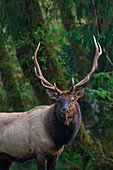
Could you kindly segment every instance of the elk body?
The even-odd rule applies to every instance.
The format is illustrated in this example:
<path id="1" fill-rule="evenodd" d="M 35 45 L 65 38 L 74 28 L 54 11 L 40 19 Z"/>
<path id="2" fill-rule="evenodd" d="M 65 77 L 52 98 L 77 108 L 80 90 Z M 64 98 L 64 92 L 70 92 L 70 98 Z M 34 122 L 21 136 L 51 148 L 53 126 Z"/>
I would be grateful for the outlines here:
<path id="1" fill-rule="evenodd" d="M 38 74 L 35 68 L 36 75 L 40 79 L 43 86 L 47 88 L 48 95 L 52 98 L 56 99 L 56 103 L 49 106 L 38 106 L 31 110 L 27 112 L 11 113 L 12 114 L 6 113 L 0 113 L 0 170 L 8 170 L 12 162 L 15 161 L 23 162 L 30 159 L 37 159 L 37 168 L 43 170 L 54 170 L 56 167 L 57 160 L 65 145 L 69 144 L 74 138 L 78 131 L 80 127 L 81 119 L 81 115 L 80 108 L 78 102 L 77 103 L 78 98 L 83 97 L 84 89 L 79 90 L 75 92 L 77 88 L 84 85 L 94 73 L 97 68 L 97 61 L 99 57 L 102 53 L 101 47 L 99 43 L 97 44 L 94 36 L 94 40 L 96 48 L 96 52 L 93 65 L 91 71 L 88 76 L 74 86 L 74 81 L 72 81 L 72 88 L 68 91 L 62 91 L 57 88 L 55 84 L 53 85 L 44 78 L 42 74 L 36 57 L 38 52 L 39 46 L 38 47 L 33 58 L 38 72 Z"/>

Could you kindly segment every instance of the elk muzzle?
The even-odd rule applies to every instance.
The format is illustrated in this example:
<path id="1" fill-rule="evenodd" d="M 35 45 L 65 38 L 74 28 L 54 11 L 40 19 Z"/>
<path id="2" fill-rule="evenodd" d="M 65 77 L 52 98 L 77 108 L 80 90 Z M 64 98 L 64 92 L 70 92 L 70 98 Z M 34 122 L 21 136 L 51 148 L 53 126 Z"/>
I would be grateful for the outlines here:
<path id="1" fill-rule="evenodd" d="M 61 111 L 62 116 L 63 115 L 67 115 L 68 113 L 68 109 L 66 108 L 62 108 Z"/>
<path id="2" fill-rule="evenodd" d="M 62 117 L 66 119 L 68 115 L 69 111 L 68 112 L 68 107 L 65 105 L 61 107 L 61 112 L 60 110 L 61 116 Z"/>

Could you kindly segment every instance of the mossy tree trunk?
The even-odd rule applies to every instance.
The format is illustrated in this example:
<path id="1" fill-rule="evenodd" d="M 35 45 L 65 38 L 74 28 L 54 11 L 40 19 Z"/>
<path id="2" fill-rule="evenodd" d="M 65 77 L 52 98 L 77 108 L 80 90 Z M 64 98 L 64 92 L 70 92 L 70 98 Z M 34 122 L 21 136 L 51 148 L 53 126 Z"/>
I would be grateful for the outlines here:
<path id="1" fill-rule="evenodd" d="M 93 142 L 88 134 L 86 130 L 83 122 L 81 122 L 80 130 L 79 131 L 76 137 L 75 138 L 75 139 L 72 144 L 74 146 L 72 147 L 78 150 L 81 150 L 81 144 L 83 146 L 84 150 L 88 151 L 92 151 L 93 149 L 91 146 Z"/>
<path id="2" fill-rule="evenodd" d="M 45 26 L 45 25 L 41 11 L 39 4 L 37 0 L 33 0 L 34 4 L 37 5 L 37 9 L 36 6 L 31 8 L 35 9 L 34 13 L 36 18 L 37 18 L 33 26 L 34 29 L 29 28 L 29 31 L 25 30 L 24 35 L 24 43 L 19 45 L 16 50 L 17 52 L 17 56 L 23 70 L 24 75 L 29 78 L 30 81 L 35 91 L 38 98 L 40 104 L 50 104 L 50 101 L 47 94 L 46 93 L 44 88 L 40 85 L 40 81 L 36 76 L 34 72 L 34 64 L 32 58 L 36 49 L 37 43 L 38 45 L 39 40 L 41 41 L 41 45 L 40 49 L 43 49 L 40 51 L 39 49 L 38 57 L 38 61 L 40 61 L 40 66 L 42 66 L 42 71 L 45 78 L 52 83 L 56 82 L 58 86 L 61 90 L 65 90 L 66 88 L 66 83 L 62 72 L 58 62 L 56 59 L 56 55 L 54 50 L 53 49 L 53 45 L 49 43 L 47 30 Z M 36 31 L 37 33 L 37 37 L 35 38 L 34 32 Z M 26 6 L 29 10 L 29 6 L 27 6 L 31 4 L 27 4 Z M 25 40 L 28 38 L 28 41 Z M 29 33 L 30 30 L 30 35 Z M 34 38 L 33 36 L 34 34 Z"/>
<path id="3" fill-rule="evenodd" d="M 8 110 L 19 111 L 24 111 L 24 106 L 22 101 L 20 92 L 15 80 L 13 72 L 10 61 L 8 54 L 8 51 L 7 53 L 5 46 L 4 48 L 3 44 L 0 44 L 1 47 L 0 52 L 0 67 L 1 81 L 2 79 L 4 89 L 6 94 L 8 107 Z"/>
<path id="4" fill-rule="evenodd" d="M 87 74 L 88 70 L 88 63 L 89 61 L 84 57 L 82 43 L 80 46 L 80 42 L 79 44 L 78 40 L 75 40 L 76 34 L 76 30 L 77 26 L 76 28 L 75 16 L 72 10 L 74 3 L 73 5 L 73 1 L 67 0 L 56 0 L 57 2 L 58 7 L 60 11 L 62 22 L 66 31 L 68 32 L 69 36 L 70 47 L 71 47 L 74 58 L 73 59 L 75 64 L 76 72 L 81 76 L 85 76 Z"/>

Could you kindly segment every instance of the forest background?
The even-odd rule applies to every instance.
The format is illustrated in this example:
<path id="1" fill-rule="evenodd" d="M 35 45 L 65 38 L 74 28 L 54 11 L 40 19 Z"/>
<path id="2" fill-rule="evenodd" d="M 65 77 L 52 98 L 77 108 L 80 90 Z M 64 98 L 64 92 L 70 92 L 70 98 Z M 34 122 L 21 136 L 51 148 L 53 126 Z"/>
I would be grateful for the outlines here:
<path id="1" fill-rule="evenodd" d="M 93 35 L 95 35 L 102 47 L 103 53 L 99 60 L 99 68 L 98 70 L 85 87 L 85 93 L 83 98 L 79 102 L 81 109 L 83 122 L 82 123 L 78 134 L 70 146 L 66 146 L 59 159 L 57 166 L 57 170 L 86 169 L 104 169 L 108 170 L 113 168 L 113 88 L 113 10 L 113 1 L 109 0 L 58 0 L 0 0 L 0 111 L 3 112 L 25 111 L 42 104 L 51 104 L 52 102 L 47 95 L 45 90 L 41 85 L 40 80 L 37 80 L 34 71 L 34 64 L 32 58 L 38 43 L 40 40 L 41 44 L 38 56 L 38 60 L 41 66 L 42 71 L 47 80 L 48 80 L 52 83 L 56 82 L 58 87 L 62 90 L 70 89 L 71 85 L 71 78 L 74 77 L 76 83 L 83 79 L 90 71 L 95 53 L 95 46 L 93 40 Z M 12 165 L 11 170 L 36 170 L 36 164 L 35 160 L 33 160 L 23 164 L 15 163 Z"/>

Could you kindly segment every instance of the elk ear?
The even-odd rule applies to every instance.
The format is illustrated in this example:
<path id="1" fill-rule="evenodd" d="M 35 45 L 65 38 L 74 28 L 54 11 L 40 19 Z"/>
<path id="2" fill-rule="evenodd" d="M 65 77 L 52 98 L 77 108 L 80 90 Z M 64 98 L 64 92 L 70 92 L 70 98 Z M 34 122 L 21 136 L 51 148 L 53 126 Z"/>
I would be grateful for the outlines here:
<path id="1" fill-rule="evenodd" d="M 51 99 L 57 99 L 58 97 L 58 93 L 48 89 L 46 89 L 47 94 L 48 94 Z"/>
<path id="2" fill-rule="evenodd" d="M 75 99 L 77 100 L 82 97 L 83 97 L 84 93 L 84 88 L 81 89 L 76 92 L 75 93 Z"/>

